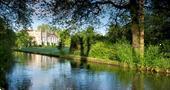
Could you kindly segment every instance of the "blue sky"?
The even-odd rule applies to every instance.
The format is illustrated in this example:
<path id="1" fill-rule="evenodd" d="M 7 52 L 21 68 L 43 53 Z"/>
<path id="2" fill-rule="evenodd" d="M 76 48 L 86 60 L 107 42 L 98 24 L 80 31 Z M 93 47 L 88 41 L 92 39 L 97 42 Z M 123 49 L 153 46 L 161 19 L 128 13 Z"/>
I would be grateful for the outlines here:
<path id="1" fill-rule="evenodd" d="M 49 23 L 51 19 L 52 18 L 46 18 L 40 19 L 36 16 L 34 16 L 32 17 L 33 23 L 32 24 L 33 30 L 36 30 L 39 25 L 44 24 L 49 24 Z"/>
<path id="2" fill-rule="evenodd" d="M 39 19 L 39 18 L 35 16 L 33 17 L 32 18 L 33 21 L 32 26 L 33 30 L 36 30 L 39 25 L 44 24 L 49 24 L 49 23 L 51 20 L 51 18 L 49 18 Z M 95 28 L 95 32 L 96 31 L 99 33 L 104 35 L 105 34 L 107 29 L 107 24 L 106 26 L 108 19 L 109 18 L 103 18 L 105 19 L 101 19 L 102 25 L 99 26 Z M 57 26 L 57 25 L 56 24 L 56 26 Z"/>

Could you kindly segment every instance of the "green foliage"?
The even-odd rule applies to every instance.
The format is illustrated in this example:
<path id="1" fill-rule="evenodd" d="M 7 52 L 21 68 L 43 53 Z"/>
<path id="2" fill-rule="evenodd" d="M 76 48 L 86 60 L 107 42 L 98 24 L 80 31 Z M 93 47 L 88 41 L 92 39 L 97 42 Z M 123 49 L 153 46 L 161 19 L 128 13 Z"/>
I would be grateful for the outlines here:
<path id="1" fill-rule="evenodd" d="M 1 29 L 0 34 L 0 55 L 1 59 L 0 60 L 1 60 L 9 58 L 8 54 L 9 55 L 10 55 L 12 51 L 13 50 L 11 50 L 14 45 L 15 41 L 15 34 L 12 29 L 10 29 L 8 25 L 2 20 L 0 18 L 0 31 Z"/>
<path id="2" fill-rule="evenodd" d="M 120 40 L 114 44 L 114 46 L 116 53 L 115 51 L 116 55 L 115 54 L 116 58 L 115 56 L 116 60 L 121 61 L 119 62 L 124 62 L 129 64 L 133 64 L 134 60 L 133 62 L 132 48 L 129 42 L 125 40 Z"/>
<path id="3" fill-rule="evenodd" d="M 110 41 L 115 43 L 116 42 L 123 38 L 125 38 L 130 41 L 131 40 L 131 36 L 130 25 L 128 24 L 123 26 L 117 25 L 118 26 L 114 25 L 110 25 L 107 33 L 106 34 L 106 35 L 109 40 Z"/>
<path id="4" fill-rule="evenodd" d="M 13 62 L 12 51 L 12 49 L 15 43 L 15 34 L 12 29 L 10 29 L 9 25 L 5 24 L 7 23 L 5 22 L 0 18 L 0 75 L 1 73 L 0 78 L 0 87 L 1 89 L 5 87 L 6 83 L 5 84 L 6 78 L 6 76 L 5 78 L 7 72 L 9 71 L 12 66 Z"/>
<path id="5" fill-rule="evenodd" d="M 16 34 L 17 38 L 16 42 L 16 46 L 19 48 L 31 46 L 32 41 L 31 43 L 32 39 L 33 38 L 29 36 L 26 30 L 23 30 L 17 33 Z"/>
<path id="6" fill-rule="evenodd" d="M 47 32 L 51 31 L 51 29 L 50 25 L 46 24 L 41 24 L 43 25 L 39 25 L 37 28 L 38 30 L 43 32 Z"/>
<path id="7" fill-rule="evenodd" d="M 113 47 L 113 44 L 109 43 L 102 42 L 98 42 L 94 44 L 91 48 L 89 55 L 91 57 L 99 58 L 108 59 L 112 59 L 113 61 L 114 57 L 113 59 L 115 52 L 115 51 Z"/>
<path id="8" fill-rule="evenodd" d="M 160 52 L 166 57 L 170 58 L 170 40 L 165 40 L 161 42 L 160 45 L 160 49 L 161 51 Z"/>
<path id="9" fill-rule="evenodd" d="M 25 48 L 21 48 L 20 50 L 28 52 L 38 53 L 52 55 L 64 55 L 69 53 L 69 48 L 64 48 L 60 50 L 58 48 L 48 47 L 27 47 Z"/>
<path id="10" fill-rule="evenodd" d="M 76 34 L 71 36 L 70 49 L 70 53 L 73 53 L 74 51 L 79 49 L 79 37 L 77 33 Z"/>
<path id="11" fill-rule="evenodd" d="M 116 29 L 116 27 L 111 25 L 108 30 L 107 36 L 109 37 L 111 41 L 116 42 L 117 40 L 118 38 L 119 40 L 120 32 L 120 28 L 117 27 Z"/>
<path id="12" fill-rule="evenodd" d="M 170 33 L 170 29 L 169 31 L 170 25 L 170 21 L 166 15 L 161 13 L 157 14 L 153 13 L 149 14 L 151 13 L 149 12 L 150 13 L 146 12 L 145 19 L 145 43 L 146 45 L 150 44 L 154 45 L 158 44 L 157 45 L 165 41 L 165 40 L 169 40 L 170 39 L 170 35 L 169 35 Z"/>
<path id="13" fill-rule="evenodd" d="M 156 46 L 150 45 L 146 48 L 145 49 L 145 55 L 144 60 L 143 62 L 145 66 L 153 67 L 156 68 L 154 67 L 164 68 L 168 68 L 170 67 L 170 63 L 169 58 L 164 56 L 164 53 L 161 52 L 161 50 L 160 46 Z M 115 56 L 116 60 L 132 65 L 136 64 L 140 64 L 138 62 L 137 63 L 133 56 L 132 48 L 130 44 L 131 43 L 127 43 L 129 42 L 125 40 L 121 40 L 119 41 L 118 42 L 114 44 Z"/>
<path id="14" fill-rule="evenodd" d="M 145 60 L 144 58 L 145 62 L 144 60 L 145 64 L 145 65 L 149 65 L 150 66 L 154 64 L 155 62 L 156 61 L 161 58 L 160 55 L 159 51 L 159 47 L 158 46 L 154 46 L 150 45 L 150 47 L 149 45 L 147 49 L 146 47 L 145 54 Z"/>
<path id="15" fill-rule="evenodd" d="M 60 38 L 59 45 L 59 46 L 57 47 L 62 48 L 69 45 L 70 43 L 70 34 L 69 30 L 65 29 L 65 30 L 58 29 L 58 31 L 57 32 Z"/>
<path id="16" fill-rule="evenodd" d="M 86 57 L 87 55 L 88 57 L 92 44 L 94 43 L 95 39 L 94 40 L 95 35 L 94 28 L 91 26 L 89 26 L 84 32 L 84 36 L 83 37 L 84 41 L 85 53 L 84 51 Z"/>
<path id="17" fill-rule="evenodd" d="M 83 56 L 88 56 L 89 54 L 89 50 L 90 52 L 91 47 L 95 40 L 94 38 L 96 33 L 95 34 L 94 29 L 92 26 L 88 26 L 90 27 L 87 27 L 87 29 L 80 32 L 76 33 L 73 35 L 71 37 L 70 52 L 71 53 L 75 53 L 75 50 L 77 55 L 78 51 L 77 53 L 76 49 L 79 50 L 80 50 L 80 55 Z"/>
<path id="18" fill-rule="evenodd" d="M 24 27 L 28 27 L 30 26 L 32 21 L 31 19 L 33 14 L 33 10 L 32 5 L 33 5 L 33 1 L 19 0 L 12 0 L 8 1 L 7 0 L 3 1 L 0 1 L 1 6 L 0 11 L 0 12 L 4 12 L 2 13 L 0 13 L 0 18 L 3 18 L 5 22 L 6 20 L 10 26 L 14 26 L 12 27 L 17 28 L 17 26 L 23 27 L 26 28 Z"/>
<path id="19" fill-rule="evenodd" d="M 86 37 L 89 37 L 91 39 L 95 36 L 94 27 L 90 26 L 86 29 L 85 33 Z"/>
<path id="20" fill-rule="evenodd" d="M 166 68 L 170 68 L 170 63 L 169 58 L 165 58 L 161 52 L 160 51 L 160 47 L 158 46 L 149 45 L 146 49 L 145 51 L 145 55 L 144 64 L 147 66 L 153 67 Z"/>

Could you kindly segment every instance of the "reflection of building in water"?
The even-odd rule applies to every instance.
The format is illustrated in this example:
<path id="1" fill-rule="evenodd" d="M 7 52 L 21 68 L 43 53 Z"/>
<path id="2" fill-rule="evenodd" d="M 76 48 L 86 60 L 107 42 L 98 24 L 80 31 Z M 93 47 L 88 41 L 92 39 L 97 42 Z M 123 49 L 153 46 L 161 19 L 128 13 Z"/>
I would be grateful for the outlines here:
<path id="1" fill-rule="evenodd" d="M 53 67 L 54 64 L 58 62 L 58 58 L 45 56 L 36 54 L 31 54 L 31 58 L 32 58 L 30 62 L 28 64 L 34 68 L 34 67 L 37 68 L 49 69 L 49 68 Z"/>

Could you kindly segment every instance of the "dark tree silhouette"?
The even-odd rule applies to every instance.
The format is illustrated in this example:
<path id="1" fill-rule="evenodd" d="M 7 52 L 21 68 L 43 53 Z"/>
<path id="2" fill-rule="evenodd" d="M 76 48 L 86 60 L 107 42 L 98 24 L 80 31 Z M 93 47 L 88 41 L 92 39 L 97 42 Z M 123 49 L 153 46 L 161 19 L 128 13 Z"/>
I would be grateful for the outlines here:
<path id="1" fill-rule="evenodd" d="M 34 0 L 0 0 L 0 18 L 1 18 L 6 22 L 12 26 L 14 25 L 16 29 L 16 26 L 23 25 L 25 27 L 26 27 L 30 26 L 31 20 L 31 16 L 33 13 L 33 8 L 31 6 L 36 3 L 35 2 Z"/>

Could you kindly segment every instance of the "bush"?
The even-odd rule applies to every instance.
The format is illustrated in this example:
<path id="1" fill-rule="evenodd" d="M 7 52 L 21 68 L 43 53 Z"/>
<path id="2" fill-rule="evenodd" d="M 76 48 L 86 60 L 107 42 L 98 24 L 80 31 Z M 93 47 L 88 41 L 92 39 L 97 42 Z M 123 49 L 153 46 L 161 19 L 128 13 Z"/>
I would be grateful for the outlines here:
<path id="1" fill-rule="evenodd" d="M 116 58 L 115 56 L 116 60 L 117 60 L 121 62 L 125 62 L 126 63 L 131 64 L 135 61 L 133 61 L 133 57 L 132 54 L 133 56 L 132 52 L 132 48 L 130 44 L 131 43 L 127 43 L 129 42 L 125 40 L 120 40 L 114 44 L 115 52 L 116 50 L 116 56 L 115 54 Z"/>
<path id="2" fill-rule="evenodd" d="M 113 44 L 104 42 L 99 42 L 95 43 L 94 45 L 92 45 L 89 55 L 91 57 L 99 58 L 108 59 L 114 59 L 114 55 L 115 55 L 114 51 Z"/>
<path id="3" fill-rule="evenodd" d="M 156 46 L 149 45 L 145 50 L 145 54 L 144 65 L 146 65 L 150 66 L 154 64 L 156 60 L 160 59 L 161 58 L 159 54 L 159 48 L 160 47 Z"/>
<path id="4" fill-rule="evenodd" d="M 163 54 L 164 53 L 159 52 L 161 51 L 159 46 L 156 46 L 150 45 L 146 48 L 145 52 L 145 56 L 144 63 L 146 66 L 154 67 L 165 68 L 170 68 L 170 60 L 167 59 L 169 58 L 165 58 Z"/>
<path id="5" fill-rule="evenodd" d="M 160 47 L 160 52 L 165 56 L 163 57 L 167 57 L 170 58 L 170 40 L 165 40 L 161 42 Z"/>

